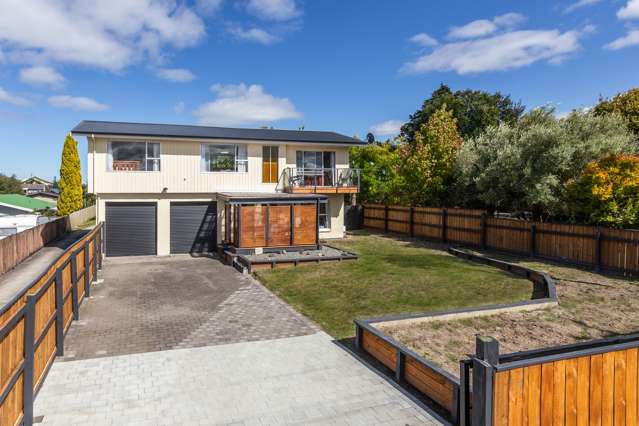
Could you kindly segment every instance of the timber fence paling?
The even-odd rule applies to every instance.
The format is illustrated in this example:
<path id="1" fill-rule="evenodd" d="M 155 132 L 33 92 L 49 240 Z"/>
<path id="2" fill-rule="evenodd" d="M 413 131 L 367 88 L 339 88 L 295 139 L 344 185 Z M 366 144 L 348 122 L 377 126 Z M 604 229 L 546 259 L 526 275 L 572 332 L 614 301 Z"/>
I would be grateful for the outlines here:
<path id="1" fill-rule="evenodd" d="M 33 403 L 35 396 L 41 387 L 55 357 L 64 353 L 64 335 L 73 319 L 79 319 L 79 306 L 77 295 L 80 287 L 84 288 L 86 279 L 94 281 L 97 277 L 97 265 L 101 265 L 102 245 L 96 243 L 102 239 L 102 225 L 99 225 L 89 233 L 73 244 L 36 279 L 10 302 L 0 309 L 0 425 L 14 425 L 21 424 L 28 426 L 33 425 Z M 80 256 L 84 265 L 91 263 L 92 267 L 78 266 Z"/>
<path id="2" fill-rule="evenodd" d="M 25 259 L 40 249 L 45 245 L 61 237 L 69 231 L 69 221 L 68 217 L 62 217 L 49 222 L 45 223 L 7 237 L 0 241 L 0 274 L 7 272 L 16 266 Z"/>
<path id="3" fill-rule="evenodd" d="M 546 223 L 488 217 L 486 212 L 481 210 L 413 207 L 372 204 L 363 204 L 364 227 L 458 245 L 486 248 L 517 254 L 562 261 L 601 270 L 625 274 L 639 274 L 639 231 L 614 229 L 583 225 Z"/>

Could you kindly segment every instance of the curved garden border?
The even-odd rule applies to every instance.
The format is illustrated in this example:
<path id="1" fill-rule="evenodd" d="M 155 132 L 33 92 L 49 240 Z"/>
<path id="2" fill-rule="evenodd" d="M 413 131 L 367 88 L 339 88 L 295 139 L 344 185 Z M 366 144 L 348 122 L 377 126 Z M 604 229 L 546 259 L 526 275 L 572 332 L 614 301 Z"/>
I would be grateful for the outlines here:
<path id="1" fill-rule="evenodd" d="M 526 301 L 444 311 L 390 316 L 355 320 L 356 332 L 355 344 L 358 350 L 363 350 L 394 372 L 395 381 L 401 384 L 408 383 L 448 413 L 451 421 L 457 425 L 460 414 L 460 394 L 461 384 L 459 379 L 449 372 L 411 350 L 376 328 L 373 324 L 400 322 L 419 322 L 457 319 L 502 313 L 511 311 L 543 309 L 557 304 L 555 282 L 548 274 L 518 265 L 449 247 L 449 253 L 460 258 L 493 266 L 508 272 L 525 278 L 542 287 L 540 292 L 543 296 Z M 460 377 L 465 377 L 464 363 L 460 360 Z"/>

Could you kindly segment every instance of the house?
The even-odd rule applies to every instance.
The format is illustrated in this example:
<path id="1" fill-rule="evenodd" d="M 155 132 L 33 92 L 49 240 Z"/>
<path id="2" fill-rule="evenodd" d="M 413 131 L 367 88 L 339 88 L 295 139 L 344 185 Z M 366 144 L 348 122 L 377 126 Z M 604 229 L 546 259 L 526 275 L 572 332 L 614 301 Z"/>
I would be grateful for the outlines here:
<path id="1" fill-rule="evenodd" d="M 0 239 L 2 239 L 15 234 L 49 221 L 49 218 L 35 214 L 19 214 L 15 215 L 0 215 Z"/>
<path id="2" fill-rule="evenodd" d="M 0 194 L 0 216 L 10 215 L 10 216 L 35 213 L 38 212 L 56 209 L 56 203 L 54 202 L 45 201 L 33 198 L 20 194 Z"/>
<path id="3" fill-rule="evenodd" d="M 40 178 L 36 176 L 32 176 L 21 181 L 22 185 L 22 190 L 25 195 L 29 195 L 38 193 L 43 192 L 47 192 L 52 189 L 53 183 L 44 179 Z"/>
<path id="4" fill-rule="evenodd" d="M 89 121 L 82 121 L 71 132 L 76 135 L 86 136 L 88 143 L 88 191 L 96 196 L 97 222 L 105 222 L 105 255 L 110 256 L 135 255 L 166 255 L 177 253 L 229 250 L 240 253 L 305 249 L 319 246 L 320 239 L 339 238 L 344 235 L 345 195 L 357 193 L 359 186 L 359 171 L 349 168 L 349 148 L 365 144 L 359 140 L 332 132 L 226 128 L 200 126 Z"/>
<path id="5" fill-rule="evenodd" d="M 57 203 L 58 197 L 59 199 L 59 195 L 57 192 L 47 191 L 43 191 L 41 192 L 37 192 L 29 194 L 27 194 L 28 197 L 44 201 L 52 202 L 53 203 Z"/>

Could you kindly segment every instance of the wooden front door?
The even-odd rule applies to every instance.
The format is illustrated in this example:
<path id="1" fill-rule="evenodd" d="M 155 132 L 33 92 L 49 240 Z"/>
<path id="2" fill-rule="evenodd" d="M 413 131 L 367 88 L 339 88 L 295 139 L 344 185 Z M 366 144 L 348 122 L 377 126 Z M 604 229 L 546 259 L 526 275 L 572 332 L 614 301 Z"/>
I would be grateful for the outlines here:
<path id="1" fill-rule="evenodd" d="M 277 183 L 279 178 L 278 157 L 278 146 L 263 146 L 263 160 L 262 169 L 263 179 L 263 183 Z"/>

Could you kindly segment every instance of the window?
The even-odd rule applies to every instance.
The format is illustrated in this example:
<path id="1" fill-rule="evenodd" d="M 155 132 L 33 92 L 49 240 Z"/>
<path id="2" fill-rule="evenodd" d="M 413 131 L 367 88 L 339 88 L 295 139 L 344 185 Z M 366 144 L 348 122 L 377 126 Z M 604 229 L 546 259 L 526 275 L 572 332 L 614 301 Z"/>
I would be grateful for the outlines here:
<path id="1" fill-rule="evenodd" d="M 160 143 L 154 142 L 141 142 L 113 141 L 108 144 L 108 164 L 107 166 L 109 171 L 160 171 Z"/>
<path id="2" fill-rule="evenodd" d="M 328 152 L 296 151 L 296 167 L 299 169 L 332 169 L 334 165 L 335 152 Z"/>
<path id="3" fill-rule="evenodd" d="M 330 230 L 330 212 L 328 200 L 323 200 L 319 202 L 319 226 L 320 230 Z"/>
<path id="4" fill-rule="evenodd" d="M 247 146 L 243 144 L 233 145 L 203 144 L 201 147 L 201 170 L 205 172 L 248 172 Z"/>
<path id="5" fill-rule="evenodd" d="M 262 150 L 262 157 L 263 155 L 262 165 L 263 183 L 277 183 L 279 178 L 278 163 L 278 146 L 264 146 Z"/>

